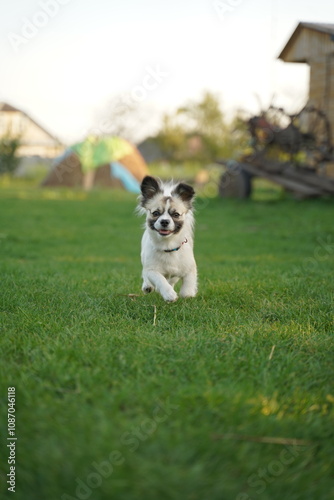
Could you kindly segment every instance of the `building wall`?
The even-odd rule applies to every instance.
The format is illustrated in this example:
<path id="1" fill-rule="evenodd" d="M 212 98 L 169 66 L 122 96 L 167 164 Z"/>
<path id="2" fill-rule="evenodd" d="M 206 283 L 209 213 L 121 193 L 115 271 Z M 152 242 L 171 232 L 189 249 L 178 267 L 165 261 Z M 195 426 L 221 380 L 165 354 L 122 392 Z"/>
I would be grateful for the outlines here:
<path id="1" fill-rule="evenodd" d="M 328 54 L 320 57 L 316 60 L 310 61 L 310 80 L 309 99 L 309 103 L 322 110 L 326 113 L 331 124 L 331 129 L 332 141 L 334 145 L 334 54 Z"/>
<path id="2" fill-rule="evenodd" d="M 309 29 L 310 28 L 303 27 L 294 40 L 290 42 L 284 50 L 284 57 L 282 57 L 285 62 L 306 62 L 313 61 L 324 55 L 332 53 L 334 50 L 334 44 L 329 34 Z"/>

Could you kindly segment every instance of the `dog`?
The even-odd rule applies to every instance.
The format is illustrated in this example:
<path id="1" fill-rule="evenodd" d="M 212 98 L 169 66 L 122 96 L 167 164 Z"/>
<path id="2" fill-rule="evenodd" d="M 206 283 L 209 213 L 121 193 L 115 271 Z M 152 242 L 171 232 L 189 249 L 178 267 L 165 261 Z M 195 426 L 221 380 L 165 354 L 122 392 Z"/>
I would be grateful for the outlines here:
<path id="1" fill-rule="evenodd" d="M 143 269 L 142 275 L 143 281 L 142 289 L 144 293 L 149 293 L 155 290 L 168 302 L 174 302 L 179 298 L 173 286 L 182 278 L 182 285 L 179 293 L 182 298 L 193 297 L 197 294 L 197 268 L 193 251 L 193 234 L 194 218 L 193 211 L 194 189 L 189 185 L 182 182 L 176 184 L 172 182 L 165 183 L 151 176 L 146 176 L 141 183 L 141 194 L 139 198 L 138 212 L 146 215 L 145 231 L 142 238 L 141 249 L 141 258 Z"/>

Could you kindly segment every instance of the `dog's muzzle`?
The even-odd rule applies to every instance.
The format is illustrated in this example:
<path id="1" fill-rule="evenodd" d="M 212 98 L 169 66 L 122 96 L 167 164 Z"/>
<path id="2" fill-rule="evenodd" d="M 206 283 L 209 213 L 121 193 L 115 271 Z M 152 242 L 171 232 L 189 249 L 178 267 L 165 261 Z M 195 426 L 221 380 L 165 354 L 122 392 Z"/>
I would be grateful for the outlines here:
<path id="1" fill-rule="evenodd" d="M 169 219 L 161 219 L 158 221 L 157 228 L 155 225 L 155 229 L 159 232 L 158 233 L 163 236 L 167 236 L 173 233 L 173 229 L 171 222 L 173 222 Z"/>

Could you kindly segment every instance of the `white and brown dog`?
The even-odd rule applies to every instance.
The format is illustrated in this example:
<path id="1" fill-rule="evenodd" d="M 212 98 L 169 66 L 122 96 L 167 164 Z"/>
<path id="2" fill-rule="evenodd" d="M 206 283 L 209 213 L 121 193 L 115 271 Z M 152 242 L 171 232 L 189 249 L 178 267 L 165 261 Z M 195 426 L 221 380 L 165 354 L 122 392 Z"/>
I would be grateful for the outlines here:
<path id="1" fill-rule="evenodd" d="M 138 212 L 146 215 L 145 231 L 142 238 L 141 257 L 143 268 L 143 282 L 142 289 L 146 294 L 154 290 L 159 292 L 165 301 L 172 302 L 177 300 L 178 296 L 174 289 L 174 285 L 182 278 L 182 285 L 180 291 L 180 297 L 194 297 L 197 292 L 197 270 L 193 252 L 193 232 L 194 218 L 192 208 L 192 203 L 195 193 L 192 187 L 184 183 L 165 183 L 147 175 L 143 180 L 141 186 L 141 193 Z"/>

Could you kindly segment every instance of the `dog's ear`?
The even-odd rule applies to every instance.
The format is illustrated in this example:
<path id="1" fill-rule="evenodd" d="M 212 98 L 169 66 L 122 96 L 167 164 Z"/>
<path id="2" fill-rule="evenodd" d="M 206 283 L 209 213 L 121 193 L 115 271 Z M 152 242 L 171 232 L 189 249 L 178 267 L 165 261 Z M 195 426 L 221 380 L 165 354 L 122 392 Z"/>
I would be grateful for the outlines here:
<path id="1" fill-rule="evenodd" d="M 145 200 L 147 200 L 153 197 L 153 196 L 161 191 L 160 185 L 156 179 L 150 176 L 145 176 L 141 184 L 142 201 L 142 205 L 144 204 Z"/>
<path id="2" fill-rule="evenodd" d="M 193 197 L 194 199 L 195 192 L 193 188 L 189 185 L 184 183 L 179 183 L 175 188 L 173 192 L 181 198 L 183 202 L 187 204 L 191 207 L 192 203 L 191 204 Z"/>

